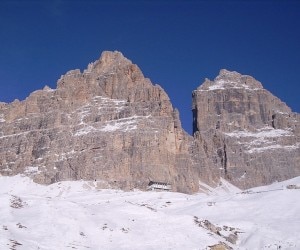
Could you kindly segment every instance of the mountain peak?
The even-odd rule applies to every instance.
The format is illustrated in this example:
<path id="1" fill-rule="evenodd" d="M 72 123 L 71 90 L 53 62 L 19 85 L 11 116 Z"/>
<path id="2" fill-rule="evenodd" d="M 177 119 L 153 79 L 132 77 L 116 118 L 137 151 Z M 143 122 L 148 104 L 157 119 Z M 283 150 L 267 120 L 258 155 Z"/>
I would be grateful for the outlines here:
<path id="1" fill-rule="evenodd" d="M 117 51 L 104 51 L 101 53 L 100 60 L 105 61 L 113 60 L 118 59 L 124 59 L 128 60 L 128 59 L 124 57 L 124 56 L 121 52 Z"/>
<path id="2" fill-rule="evenodd" d="M 219 76 L 228 77 L 240 77 L 241 75 L 241 74 L 235 71 L 230 71 L 226 69 L 221 69 L 219 73 Z"/>
<path id="3" fill-rule="evenodd" d="M 86 70 L 84 70 L 84 73 L 90 73 L 94 72 L 97 73 L 104 72 L 115 71 L 118 66 L 121 67 L 125 67 L 132 64 L 132 62 L 124 56 L 121 52 L 117 51 L 104 51 L 103 53 L 102 51 L 100 58 L 94 62 L 89 64 Z"/>
<path id="4" fill-rule="evenodd" d="M 59 79 L 57 85 L 58 89 L 66 91 L 66 95 L 73 99 L 73 103 L 76 103 L 78 99 L 78 95 L 82 96 L 79 100 L 83 99 L 85 101 L 96 95 L 100 96 L 105 96 L 116 99 L 127 99 L 132 101 L 139 95 L 133 93 L 138 92 L 142 92 L 145 87 L 151 88 L 153 87 L 151 82 L 145 78 L 138 66 L 125 57 L 124 57 L 122 53 L 117 51 L 103 51 L 99 59 L 89 64 L 83 73 L 78 69 L 69 71 Z"/>
<path id="5" fill-rule="evenodd" d="M 212 81 L 208 79 L 205 79 L 205 82 L 196 90 L 201 91 L 208 91 L 229 89 L 233 88 L 237 89 L 256 90 L 263 89 L 263 87 L 261 83 L 254 78 L 250 76 L 246 75 L 243 75 L 235 71 L 230 71 L 225 69 L 221 69 L 218 76 Z"/>

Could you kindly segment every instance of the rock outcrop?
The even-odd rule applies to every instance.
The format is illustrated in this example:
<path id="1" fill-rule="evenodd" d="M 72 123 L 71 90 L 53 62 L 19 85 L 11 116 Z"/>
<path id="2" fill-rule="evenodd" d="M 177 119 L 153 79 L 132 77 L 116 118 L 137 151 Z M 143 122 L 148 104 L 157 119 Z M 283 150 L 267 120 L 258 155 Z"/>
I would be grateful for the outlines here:
<path id="1" fill-rule="evenodd" d="M 103 52 L 100 59 L 93 63 L 89 64 L 87 69 L 82 73 L 78 70 L 73 70 L 68 72 L 58 80 L 57 89 L 46 88 L 34 92 L 25 101 L 15 101 L 10 104 L 1 103 L 0 112 L 0 170 L 2 174 L 11 175 L 22 173 L 32 176 L 36 182 L 47 184 L 63 180 L 96 180 L 99 186 L 127 189 L 138 188 L 145 189 L 150 180 L 168 182 L 172 184 L 174 190 L 186 192 L 196 191 L 198 187 L 198 177 L 193 175 L 193 168 L 194 164 L 190 155 L 192 148 L 192 137 L 182 130 L 178 111 L 172 107 L 168 96 L 160 86 L 152 84 L 149 79 L 145 78 L 138 67 L 118 52 Z"/>
<path id="2" fill-rule="evenodd" d="M 193 123 L 194 137 L 202 145 L 207 156 L 215 163 L 211 168 L 215 171 L 219 171 L 222 176 L 238 186 L 244 188 L 265 184 L 290 178 L 300 175 L 300 115 L 292 112 L 288 106 L 262 87 L 261 83 L 257 81 L 252 77 L 222 69 L 214 81 L 206 80 L 198 89 L 193 92 Z"/>
<path id="3" fill-rule="evenodd" d="M 294 113 L 281 101 L 262 88 L 261 84 L 251 77 L 223 70 L 214 81 L 207 81 L 193 93 L 194 137 L 190 136 L 182 129 L 178 111 L 172 107 L 168 96 L 159 85 L 153 85 L 149 79 L 145 78 L 139 68 L 119 52 L 103 52 L 100 59 L 88 65 L 86 71 L 72 70 L 59 78 L 56 90 L 46 87 L 32 93 L 26 100 L 9 103 L 0 103 L 0 174 L 5 175 L 25 174 L 32 177 L 36 182 L 47 184 L 64 180 L 93 180 L 98 187 L 107 187 L 127 189 L 146 189 L 149 181 L 165 182 L 171 184 L 174 191 L 187 192 L 197 192 L 200 180 L 215 186 L 221 175 L 240 187 L 249 187 L 289 178 L 300 174 L 299 160 L 299 115 Z"/>

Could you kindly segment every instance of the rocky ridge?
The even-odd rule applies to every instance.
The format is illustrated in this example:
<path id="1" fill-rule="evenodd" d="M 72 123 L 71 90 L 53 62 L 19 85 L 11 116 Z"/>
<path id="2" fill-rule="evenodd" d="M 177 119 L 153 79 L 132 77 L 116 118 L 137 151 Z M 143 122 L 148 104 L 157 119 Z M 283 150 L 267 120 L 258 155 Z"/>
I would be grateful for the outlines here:
<path id="1" fill-rule="evenodd" d="M 214 81 L 206 80 L 193 94 L 193 118 L 194 136 L 190 136 L 182 129 L 178 111 L 172 107 L 168 96 L 159 85 L 153 85 L 149 79 L 145 78 L 139 68 L 119 52 L 103 52 L 100 59 L 88 65 L 86 71 L 70 70 L 58 80 L 57 89 L 46 88 L 34 92 L 24 101 L 15 101 L 9 104 L 0 102 L 0 174 L 5 175 L 13 175 L 23 173 L 31 177 L 37 182 L 47 184 L 64 180 L 95 180 L 98 187 L 109 187 L 127 189 L 145 189 L 150 180 L 171 183 L 173 191 L 188 192 L 196 192 L 199 188 L 199 180 L 216 186 L 221 175 L 241 187 L 255 186 L 300 175 L 299 154 L 300 142 L 299 138 L 300 124 L 299 114 L 292 113 L 286 105 L 263 88 L 254 78 L 223 70 Z"/>

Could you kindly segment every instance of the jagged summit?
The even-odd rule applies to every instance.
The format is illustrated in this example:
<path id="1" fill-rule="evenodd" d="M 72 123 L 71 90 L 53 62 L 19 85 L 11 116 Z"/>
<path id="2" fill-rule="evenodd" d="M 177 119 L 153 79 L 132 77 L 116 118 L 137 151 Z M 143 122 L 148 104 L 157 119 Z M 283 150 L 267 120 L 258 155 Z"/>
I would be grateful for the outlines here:
<path id="1" fill-rule="evenodd" d="M 93 62 L 88 64 L 87 68 L 82 71 L 81 73 L 80 69 L 73 69 L 68 71 L 63 75 L 61 75 L 57 82 L 57 87 L 53 89 L 46 85 L 42 90 L 37 90 L 31 93 L 26 99 L 36 98 L 36 95 L 47 95 L 47 92 L 54 92 L 50 95 L 59 95 L 62 93 L 73 99 L 72 97 L 74 89 L 75 89 L 81 92 L 88 92 L 90 91 L 83 91 L 83 89 L 91 88 L 90 89 L 92 93 L 84 93 L 90 95 L 100 95 L 97 91 L 95 93 L 95 85 L 99 84 L 101 80 L 110 81 L 110 78 L 115 78 L 115 81 L 119 79 L 118 84 L 124 83 L 124 85 L 129 81 L 122 81 L 125 79 L 120 80 L 119 75 L 124 75 L 131 79 L 139 85 L 138 81 L 144 81 L 151 85 L 150 80 L 145 78 L 142 72 L 137 65 L 132 63 L 132 61 L 126 58 L 121 52 L 117 51 L 103 51 L 100 56 L 100 58 Z M 0 101 L 0 106 L 4 106 L 10 104 Z M 16 99 L 11 103 L 15 103 L 24 102 Z M 102 93 L 100 94 L 106 95 L 106 93 Z M 65 93 L 66 90 L 70 93 Z M 88 96 L 84 99 L 89 99 Z M 161 89 L 159 85 L 156 86 Z"/>
<path id="2" fill-rule="evenodd" d="M 118 64 L 123 63 L 127 63 L 132 64 L 131 60 L 130 60 L 124 56 L 121 52 L 117 51 L 103 51 L 101 54 L 99 61 L 102 63 L 106 63 L 107 64 L 111 62 L 117 62 Z"/>
<path id="3" fill-rule="evenodd" d="M 95 73 L 99 74 L 100 73 L 104 73 L 116 71 L 117 67 L 122 68 L 127 67 L 127 66 L 132 64 L 132 62 L 124 56 L 121 52 L 117 51 L 103 51 L 100 56 L 100 58 L 93 62 L 88 64 L 87 69 L 84 70 L 83 73 L 78 69 L 68 71 L 66 74 L 61 76 L 61 78 L 67 75 L 79 74 L 83 74 Z"/>
<path id="4" fill-rule="evenodd" d="M 113 51 L 103 51 L 99 59 L 94 62 L 89 64 L 87 68 L 83 73 L 85 74 L 90 73 L 106 73 L 108 72 L 112 73 L 118 69 L 129 67 L 127 66 L 134 64 L 121 53 L 121 52 L 117 51 L 111 52 Z"/>
<path id="5" fill-rule="evenodd" d="M 235 71 L 229 71 L 225 69 L 221 69 L 223 70 L 220 70 L 219 75 L 212 81 L 208 79 L 205 79 L 205 82 L 197 88 L 197 91 L 209 91 L 226 89 L 231 88 L 239 89 L 252 90 L 259 90 L 263 88 L 262 84 L 258 81 L 252 77 L 247 75 L 243 75 Z"/>
<path id="6" fill-rule="evenodd" d="M 133 102 L 142 101 L 147 102 L 152 100 L 165 102 L 162 105 L 168 110 L 172 109 L 169 104 L 169 97 L 159 85 L 153 85 L 149 79 L 145 78 L 143 74 L 137 65 L 132 63 L 129 59 L 125 58 L 122 53 L 118 52 L 106 51 L 102 53 L 100 58 L 94 62 L 89 64 L 86 70 L 81 73 L 80 70 L 72 70 L 68 72 L 59 79 L 57 85 L 58 92 L 65 96 L 69 104 L 80 105 L 84 102 L 89 102 L 94 96 L 101 96 L 113 99 L 118 99 Z"/>

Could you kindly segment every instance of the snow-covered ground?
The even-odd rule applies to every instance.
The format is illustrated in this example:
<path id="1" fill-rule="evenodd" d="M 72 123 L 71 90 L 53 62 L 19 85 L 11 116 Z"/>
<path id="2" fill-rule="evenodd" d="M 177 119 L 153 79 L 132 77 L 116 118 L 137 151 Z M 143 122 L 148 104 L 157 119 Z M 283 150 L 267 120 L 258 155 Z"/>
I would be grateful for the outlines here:
<path id="1" fill-rule="evenodd" d="M 43 186 L 33 183 L 31 179 L 19 175 L 12 177 L 0 177 L 0 249 L 27 249 L 31 250 L 40 249 L 146 249 L 208 249 L 212 246 L 222 242 L 233 249 L 300 249 L 300 188 L 300 177 L 263 187 L 254 188 L 243 192 L 224 181 L 218 188 L 214 189 L 200 182 L 203 193 L 192 195 L 168 192 L 143 192 L 139 191 L 125 192 L 118 190 L 103 190 L 97 189 L 96 183 L 80 181 L 56 183 L 48 186 Z"/>

